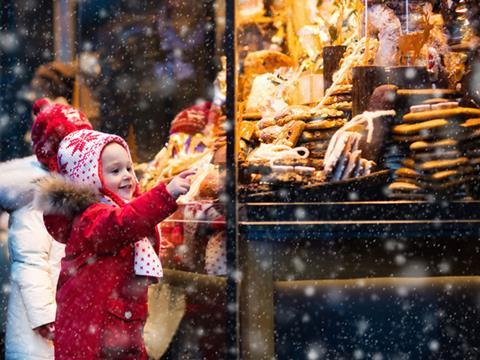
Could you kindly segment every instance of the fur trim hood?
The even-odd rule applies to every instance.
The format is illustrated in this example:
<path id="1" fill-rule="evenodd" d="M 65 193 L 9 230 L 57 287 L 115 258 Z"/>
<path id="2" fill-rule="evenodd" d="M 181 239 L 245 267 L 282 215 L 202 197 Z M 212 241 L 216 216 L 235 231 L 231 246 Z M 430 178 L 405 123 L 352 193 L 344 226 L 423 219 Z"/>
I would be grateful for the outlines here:
<path id="1" fill-rule="evenodd" d="M 61 215 L 71 219 L 72 218 L 85 210 L 91 205 L 100 201 L 101 197 L 98 190 L 88 187 L 79 185 L 70 181 L 64 177 L 58 174 L 52 174 L 37 181 L 37 191 L 35 197 L 34 206 L 46 215 Z"/>
<path id="2" fill-rule="evenodd" d="M 63 243 L 67 243 L 70 235 L 72 223 L 75 216 L 81 213 L 93 204 L 100 202 L 101 196 L 95 188 L 80 186 L 70 181 L 58 174 L 53 174 L 43 178 L 37 182 L 37 187 L 33 206 L 42 211 L 45 217 L 45 224 L 48 231 L 53 238 L 59 242 Z"/>
<path id="3" fill-rule="evenodd" d="M 35 156 L 27 157 L 8 161 L 0 164 L 0 210 L 14 211 L 24 206 L 33 201 L 35 190 L 35 181 L 47 175 L 48 173 L 37 160 Z"/>

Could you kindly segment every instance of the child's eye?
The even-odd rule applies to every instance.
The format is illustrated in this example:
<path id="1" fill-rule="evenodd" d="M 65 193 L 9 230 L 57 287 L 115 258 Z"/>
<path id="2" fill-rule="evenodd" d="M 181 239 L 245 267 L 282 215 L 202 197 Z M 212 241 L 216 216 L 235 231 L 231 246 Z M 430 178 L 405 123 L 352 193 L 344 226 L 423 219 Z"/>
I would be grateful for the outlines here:
<path id="1" fill-rule="evenodd" d="M 119 169 L 114 169 L 113 168 L 112 173 L 117 174 L 119 171 Z"/>
<path id="2" fill-rule="evenodd" d="M 132 167 L 127 167 L 127 171 L 130 172 L 132 171 Z"/>

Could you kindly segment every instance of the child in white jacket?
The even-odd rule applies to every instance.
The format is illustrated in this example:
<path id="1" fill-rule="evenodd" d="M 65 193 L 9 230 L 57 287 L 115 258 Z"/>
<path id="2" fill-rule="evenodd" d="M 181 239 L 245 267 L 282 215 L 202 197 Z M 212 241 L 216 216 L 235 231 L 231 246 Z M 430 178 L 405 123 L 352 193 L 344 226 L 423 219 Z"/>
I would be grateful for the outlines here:
<path id="1" fill-rule="evenodd" d="M 91 128 L 90 124 L 83 114 L 66 105 L 51 104 L 43 100 L 33 105 L 37 116 L 32 127 L 32 137 L 35 155 L 0 164 L 0 211 L 6 211 L 10 214 L 8 234 L 8 245 L 11 268 L 10 273 L 10 292 L 8 301 L 5 346 L 5 356 L 6 360 L 54 359 L 52 338 L 54 334 L 54 324 L 56 310 L 55 295 L 58 276 L 60 268 L 60 261 L 64 254 L 64 245 L 54 241 L 45 229 L 42 212 L 32 208 L 32 203 L 36 180 L 55 170 L 56 161 L 52 161 L 52 156 L 56 157 L 56 150 L 60 141 L 70 132 L 85 128 Z"/>

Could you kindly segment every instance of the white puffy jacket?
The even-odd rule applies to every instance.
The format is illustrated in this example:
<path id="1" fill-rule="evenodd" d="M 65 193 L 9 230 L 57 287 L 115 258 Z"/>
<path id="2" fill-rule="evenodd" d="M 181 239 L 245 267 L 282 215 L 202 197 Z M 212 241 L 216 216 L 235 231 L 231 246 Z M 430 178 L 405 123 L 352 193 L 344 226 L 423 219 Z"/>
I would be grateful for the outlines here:
<path id="1" fill-rule="evenodd" d="M 47 171 L 43 169 L 34 156 L 0 164 L 0 208 L 10 213 L 8 237 L 8 244 L 11 267 L 11 288 L 8 302 L 6 336 L 5 341 L 5 359 L 54 359 L 53 344 L 31 329 L 54 321 L 56 308 L 55 299 L 55 292 L 60 266 L 60 261 L 64 254 L 64 246 L 51 238 L 44 226 L 42 213 L 32 207 L 35 180 L 47 174 Z"/>

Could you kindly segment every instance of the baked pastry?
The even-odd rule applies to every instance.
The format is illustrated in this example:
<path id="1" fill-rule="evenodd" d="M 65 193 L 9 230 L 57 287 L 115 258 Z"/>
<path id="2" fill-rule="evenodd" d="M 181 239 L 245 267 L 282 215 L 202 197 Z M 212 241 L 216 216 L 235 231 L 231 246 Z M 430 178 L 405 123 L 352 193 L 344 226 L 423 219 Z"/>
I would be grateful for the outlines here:
<path id="1" fill-rule="evenodd" d="M 247 141 L 251 141 L 255 136 L 255 135 L 257 128 L 257 123 L 253 121 L 242 121 L 239 126 L 240 136 L 243 139 Z"/>
<path id="2" fill-rule="evenodd" d="M 418 141 L 411 144 L 409 148 L 414 152 L 425 152 L 438 151 L 438 149 L 445 150 L 450 150 L 455 149 L 458 145 L 458 141 L 454 139 L 443 139 L 445 140 L 433 141 L 435 142 Z"/>
<path id="3" fill-rule="evenodd" d="M 291 121 L 283 127 L 279 134 L 277 138 L 273 143 L 276 145 L 286 145 L 293 148 L 297 143 L 304 129 L 305 125 L 304 121 Z"/>
<path id="4" fill-rule="evenodd" d="M 208 172 L 207 176 L 202 180 L 199 186 L 198 192 L 195 197 L 195 199 L 204 200 L 215 200 L 219 198 L 219 196 L 223 189 L 223 185 L 225 181 L 224 176 L 225 178 L 225 172 L 219 174 L 218 171 Z"/>
<path id="5" fill-rule="evenodd" d="M 444 119 L 456 117 L 467 118 L 480 117 L 480 109 L 461 107 L 454 107 L 456 108 L 433 110 L 415 113 L 411 113 L 404 115 L 403 120 L 409 123 L 414 122 L 418 122 L 435 119 Z"/>
<path id="6" fill-rule="evenodd" d="M 277 51 L 265 50 L 250 52 L 245 58 L 243 65 L 244 75 L 257 74 L 261 74 L 271 72 L 280 67 L 294 67 L 294 61 L 291 57 L 287 55 Z"/>
<path id="7" fill-rule="evenodd" d="M 341 127 L 346 123 L 346 119 L 342 118 L 331 118 L 333 119 L 325 118 L 327 119 L 314 120 L 306 123 L 305 130 L 309 130 L 310 131 L 315 130 L 319 130 L 336 129 Z"/>
<path id="8" fill-rule="evenodd" d="M 268 50 L 260 50 L 262 51 L 251 52 L 245 57 L 243 65 L 243 73 L 240 77 L 239 82 L 239 92 L 241 96 L 241 99 L 247 99 L 251 91 L 254 78 L 262 74 L 273 73 L 275 69 L 282 67 L 293 67 L 295 63 L 293 59 L 287 55 L 280 52 Z"/>
<path id="9" fill-rule="evenodd" d="M 307 131 L 303 131 L 303 132 L 299 140 L 299 143 L 305 143 L 313 141 L 324 140 L 328 141 L 334 134 L 337 130 L 338 129 L 329 129 L 327 130 Z"/>

